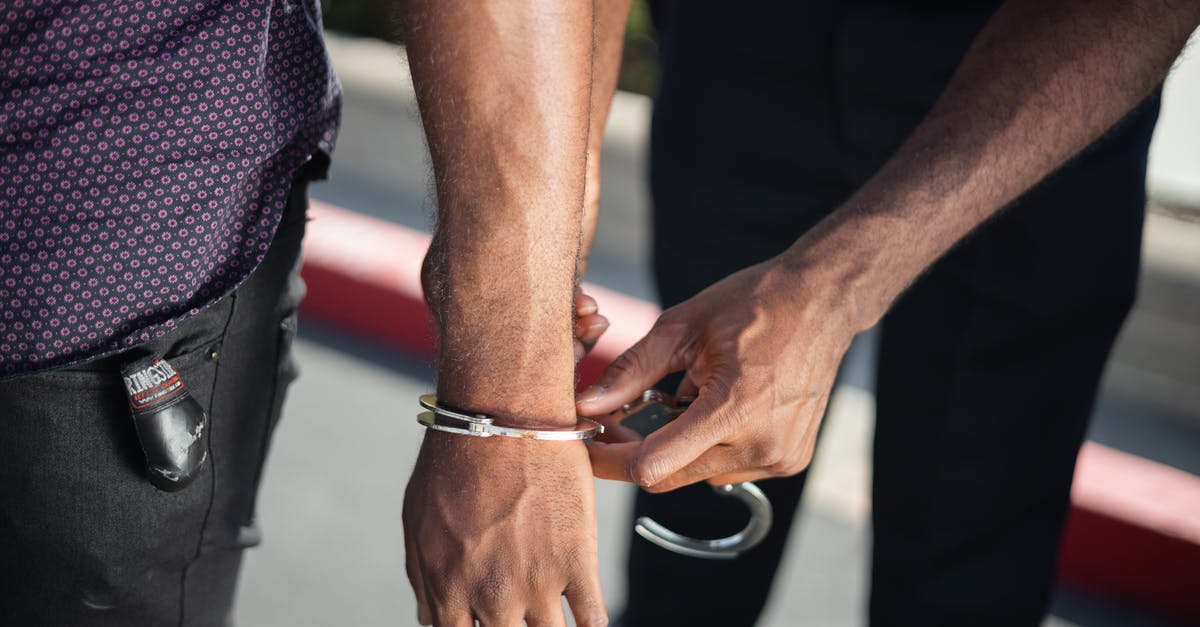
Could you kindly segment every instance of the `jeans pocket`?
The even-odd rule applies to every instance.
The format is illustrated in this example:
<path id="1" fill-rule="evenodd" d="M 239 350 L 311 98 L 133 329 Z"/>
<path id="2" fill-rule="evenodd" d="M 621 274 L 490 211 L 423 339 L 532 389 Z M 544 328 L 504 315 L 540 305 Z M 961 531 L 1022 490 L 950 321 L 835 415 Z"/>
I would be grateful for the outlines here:
<path id="1" fill-rule="evenodd" d="M 20 581 L 3 581 L 4 596 L 48 616 L 74 616 L 71 612 L 105 610 L 123 616 L 122 611 L 153 613 L 178 599 L 179 576 L 197 548 L 211 493 L 210 468 L 202 468 L 200 478 L 188 488 L 170 494 L 154 487 L 145 476 L 145 462 L 120 374 L 120 355 L 86 367 L 35 374 L 0 384 L 0 516 L 0 560 L 22 574 Z M 201 407 L 207 407 L 216 371 L 214 355 L 219 342 L 214 340 L 177 355 L 163 351 Z"/>
<path id="2" fill-rule="evenodd" d="M 279 422 L 288 387 L 299 375 L 299 369 L 293 355 L 292 349 L 297 330 L 297 313 L 293 310 L 283 316 L 278 325 L 278 334 L 275 359 L 275 376 L 270 405 L 270 410 L 260 435 L 256 470 L 254 480 L 254 492 L 244 519 L 246 525 L 251 526 L 255 525 L 258 491 L 261 486 L 262 476 L 274 431 Z"/>

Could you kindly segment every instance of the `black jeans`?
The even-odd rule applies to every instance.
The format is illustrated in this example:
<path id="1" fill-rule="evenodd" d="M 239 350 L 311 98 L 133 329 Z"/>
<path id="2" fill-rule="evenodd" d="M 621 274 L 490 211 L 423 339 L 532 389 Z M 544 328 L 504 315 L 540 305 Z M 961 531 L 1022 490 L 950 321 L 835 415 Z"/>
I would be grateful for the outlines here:
<path id="1" fill-rule="evenodd" d="M 1032 626 L 1040 624 L 1049 600 L 1074 465 L 1107 355 L 1135 296 L 1144 202 L 1145 157 L 1158 108 L 1153 98 L 1093 147 L 973 234 L 921 277 L 884 318 L 877 381 L 870 620 L 873 625 Z M 651 178 L 655 213 L 655 271 L 662 302 L 669 307 L 737 270 L 776 255 L 846 198 L 889 156 L 928 110 L 995 3 L 852 2 L 848 3 L 776 3 L 751 11 L 728 11 L 716 3 L 688 1 L 658 3 L 664 74 L 652 128 Z M 754 625 L 768 596 L 804 485 L 804 475 L 760 483 L 775 504 L 776 524 L 765 543 L 734 562 L 702 561 L 669 553 L 634 537 L 628 561 L 629 599 L 621 626 Z M 663 495 L 637 494 L 634 516 L 650 516 L 683 533 L 707 538 L 722 535 L 744 524 L 744 507 L 715 497 L 703 484 Z"/>
<path id="2" fill-rule="evenodd" d="M 209 414 L 208 462 L 192 485 L 176 493 L 161 492 L 145 479 L 143 459 L 119 372 L 129 353 L 102 358 L 77 367 L 35 374 L 0 383 L 0 565 L 0 622 L 6 625 L 69 627 L 80 626 L 213 626 L 229 624 L 242 550 L 260 542 L 254 518 L 256 494 L 265 455 L 289 383 L 297 374 L 289 353 L 296 327 L 295 308 L 304 291 L 298 273 L 300 244 L 305 229 L 306 181 L 300 176 L 294 184 L 288 206 L 265 260 L 235 292 L 211 305 L 166 336 L 130 350 L 164 355 L 179 371 L 191 394 Z"/>

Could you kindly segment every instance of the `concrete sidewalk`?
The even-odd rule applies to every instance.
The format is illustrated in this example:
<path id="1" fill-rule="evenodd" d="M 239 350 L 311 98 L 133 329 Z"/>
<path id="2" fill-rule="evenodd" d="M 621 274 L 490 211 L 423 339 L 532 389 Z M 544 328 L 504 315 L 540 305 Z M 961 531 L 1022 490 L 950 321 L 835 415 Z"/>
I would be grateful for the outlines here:
<path id="1" fill-rule="evenodd" d="M 401 507 L 403 491 L 423 433 L 415 421 L 417 395 L 432 389 L 430 364 L 379 348 L 369 341 L 302 322 L 297 351 L 303 374 L 291 390 L 268 462 L 258 510 L 265 544 L 248 552 L 238 602 L 238 624 L 256 627 L 293 627 L 342 625 L 360 627 L 415 625 L 415 602 L 404 573 Z M 799 518 L 763 622 L 764 627 L 814 626 L 851 627 L 864 624 L 868 549 L 869 438 L 873 422 L 873 398 L 858 385 L 872 357 L 869 342 L 852 348 L 846 383 L 836 391 Z M 630 537 L 630 486 L 599 480 L 597 484 L 601 578 L 610 608 L 618 611 L 624 599 L 623 554 Z M 1060 594 L 1047 626 L 1115 627 L 1125 625 L 1166 625 L 1131 610 L 1066 593 Z"/>
<path id="2" fill-rule="evenodd" d="M 415 604 L 404 573 L 400 514 L 402 493 L 422 435 L 415 419 L 415 396 L 432 388 L 428 364 L 380 351 L 329 332 L 314 334 L 306 330 L 297 347 L 304 375 L 294 386 L 269 459 L 259 504 L 265 544 L 248 554 L 238 605 L 239 624 L 264 627 L 347 625 L 361 627 L 415 624 Z M 787 594 L 776 594 L 763 625 L 778 627 L 789 625 L 853 626 L 862 624 L 867 538 L 863 516 L 865 479 L 861 464 L 830 464 L 831 459 L 864 458 L 869 421 L 860 394 L 849 388 L 838 397 L 819 461 L 814 468 L 810 504 L 800 523 L 778 586 Z M 597 481 L 602 580 L 610 608 L 619 608 L 625 593 L 622 574 L 623 550 L 629 539 L 630 487 L 611 482 Z M 851 501 L 835 495 L 855 494 Z"/>

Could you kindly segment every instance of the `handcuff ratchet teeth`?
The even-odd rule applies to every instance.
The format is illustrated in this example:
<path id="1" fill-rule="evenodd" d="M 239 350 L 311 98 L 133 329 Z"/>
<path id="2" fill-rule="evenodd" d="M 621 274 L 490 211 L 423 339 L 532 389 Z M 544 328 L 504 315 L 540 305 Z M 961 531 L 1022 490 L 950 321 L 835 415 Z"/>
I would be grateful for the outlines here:
<path id="1" fill-rule="evenodd" d="M 761 489 L 752 482 L 712 486 L 717 495 L 737 498 L 750 509 L 751 516 L 747 525 L 741 530 L 727 537 L 714 539 L 698 539 L 679 534 L 644 515 L 636 520 L 634 529 L 641 537 L 662 548 L 679 554 L 706 559 L 732 559 L 761 543 L 770 530 L 773 518 L 772 505 Z M 676 398 L 657 390 L 645 390 L 639 398 L 612 413 L 609 418 L 645 437 L 683 413 L 692 399 L 687 397 Z"/>

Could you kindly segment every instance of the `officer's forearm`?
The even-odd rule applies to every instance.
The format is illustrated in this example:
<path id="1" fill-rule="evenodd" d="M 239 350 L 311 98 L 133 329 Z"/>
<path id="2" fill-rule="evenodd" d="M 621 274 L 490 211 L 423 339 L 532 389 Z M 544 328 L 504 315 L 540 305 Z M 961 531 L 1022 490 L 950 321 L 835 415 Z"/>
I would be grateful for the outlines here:
<path id="1" fill-rule="evenodd" d="M 1147 96 L 1160 83 L 1200 18 L 1200 2 L 1106 0 L 1099 2 L 1020 0 L 1004 4 L 976 39 L 934 109 L 883 168 L 842 207 L 798 241 L 786 255 L 789 262 L 806 268 L 823 267 L 830 285 L 838 285 L 854 323 L 862 329 L 876 322 L 905 287 L 961 238 L 1090 144 Z"/>
<path id="2" fill-rule="evenodd" d="M 580 239 L 592 67 L 592 7 L 590 2 L 529 1 L 435 2 L 411 0 L 401 4 L 408 54 L 433 163 L 438 203 L 438 220 L 429 264 L 430 303 L 440 328 L 438 393 L 445 402 L 504 417 L 509 424 L 573 424 L 572 292 Z"/>

